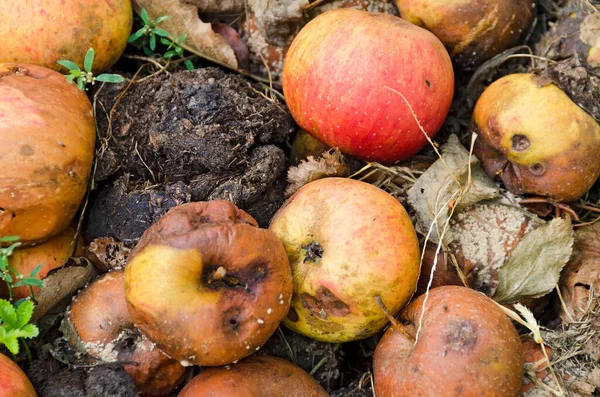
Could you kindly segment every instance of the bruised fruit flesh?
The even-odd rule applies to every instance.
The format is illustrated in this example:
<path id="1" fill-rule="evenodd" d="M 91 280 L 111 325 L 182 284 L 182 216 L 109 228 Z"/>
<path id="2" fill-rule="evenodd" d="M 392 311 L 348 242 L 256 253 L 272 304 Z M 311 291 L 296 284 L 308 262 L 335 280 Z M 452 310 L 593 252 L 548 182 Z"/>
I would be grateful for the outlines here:
<path id="1" fill-rule="evenodd" d="M 588 114 L 578 106 L 557 86 L 545 79 L 532 74 L 511 74 L 496 81 L 485 90 L 478 100 L 473 113 L 472 130 L 479 135 L 475 142 L 474 153 L 480 160 L 486 172 L 492 177 L 499 178 L 510 191 L 516 194 L 528 194 L 546 196 L 555 201 L 573 201 L 589 190 L 600 174 L 600 125 Z"/>
<path id="2" fill-rule="evenodd" d="M 183 380 L 186 370 L 179 362 L 168 357 L 157 348 L 147 339 L 141 336 L 134 326 L 128 311 L 125 290 L 124 272 L 121 270 L 103 274 L 77 295 L 61 325 L 61 330 L 70 345 L 96 359 L 105 362 L 122 362 L 125 370 L 132 378 L 143 397 L 159 397 L 169 395 Z"/>
<path id="3" fill-rule="evenodd" d="M 274 332 L 290 306 L 292 291 L 291 271 L 283 245 L 272 231 L 259 228 L 252 217 L 228 201 L 212 201 L 185 204 L 174 208 L 146 231 L 128 259 L 125 272 L 126 295 L 135 325 L 166 354 L 185 363 L 207 366 L 224 365 L 247 356 L 260 348 Z"/>
<path id="4" fill-rule="evenodd" d="M 471 397 L 516 397 L 521 387 L 523 364 L 521 341 L 515 327 L 494 301 L 479 292 L 460 286 L 445 286 L 430 290 L 421 324 L 420 321 L 425 295 L 421 295 L 401 312 L 399 319 L 408 334 L 415 338 L 420 325 L 420 332 L 416 341 L 410 340 L 393 326 L 388 329 L 375 350 L 373 366 L 374 370 L 375 392 L 378 397 L 452 397 L 456 396 Z"/>
<path id="5" fill-rule="evenodd" d="M 395 0 L 403 19 L 429 30 L 439 38 L 446 47 L 455 64 L 461 69 L 473 69 L 481 63 L 507 49 L 516 45 L 521 37 L 530 29 L 535 9 L 535 3 L 531 0 Z"/>

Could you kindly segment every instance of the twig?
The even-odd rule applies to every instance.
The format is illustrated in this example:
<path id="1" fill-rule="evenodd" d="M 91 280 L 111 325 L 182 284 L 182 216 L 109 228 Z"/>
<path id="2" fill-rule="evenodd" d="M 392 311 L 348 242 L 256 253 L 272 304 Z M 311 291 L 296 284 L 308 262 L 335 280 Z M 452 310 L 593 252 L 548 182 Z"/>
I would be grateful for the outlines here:
<path id="1" fill-rule="evenodd" d="M 412 343 L 415 343 L 415 339 L 405 328 L 398 320 L 393 317 L 385 305 L 380 296 L 381 295 L 376 295 L 375 298 L 376 302 L 384 313 L 388 320 L 397 331 L 398 331 Z"/>

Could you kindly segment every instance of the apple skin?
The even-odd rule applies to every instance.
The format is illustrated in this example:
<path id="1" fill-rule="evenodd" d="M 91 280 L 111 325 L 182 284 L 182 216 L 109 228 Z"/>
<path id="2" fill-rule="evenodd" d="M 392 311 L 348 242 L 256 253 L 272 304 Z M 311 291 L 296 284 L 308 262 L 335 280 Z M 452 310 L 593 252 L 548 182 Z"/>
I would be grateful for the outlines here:
<path id="1" fill-rule="evenodd" d="M 38 65 L 62 72 L 67 72 L 66 68 L 58 64 L 58 60 L 71 60 L 82 69 L 85 56 L 89 48 L 93 48 L 95 53 L 93 72 L 97 75 L 115 63 L 124 51 L 133 25 L 133 14 L 131 0 L 1 0 L 0 5 L 0 13 L 3 17 L 0 27 L 0 37 L 3 37 L 3 44 L 0 48 L 0 62 L 18 62 Z"/>
<path id="2" fill-rule="evenodd" d="M 395 0 L 402 18 L 430 31 L 443 42 L 457 67 L 464 70 L 472 70 L 483 62 L 505 50 L 518 44 L 519 40 L 529 28 L 532 22 L 536 4 L 531 0 Z"/>
<path id="3" fill-rule="evenodd" d="M 18 272 L 27 278 L 38 265 L 42 265 L 41 269 L 35 277 L 42 280 L 47 276 L 50 271 L 62 267 L 71 256 L 81 256 L 84 251 L 84 245 L 83 238 L 79 235 L 77 242 L 73 242 L 76 230 L 70 227 L 45 243 L 31 247 L 27 247 L 15 250 L 9 258 L 9 264 Z M 17 287 L 12 289 L 13 297 L 14 301 L 27 297 L 31 294 L 28 286 Z M 0 284 L 0 298 L 8 299 L 8 291 L 1 281 Z M 34 294 L 40 289 L 37 287 L 32 287 Z M 77 251 L 73 252 L 76 244 Z"/>
<path id="4" fill-rule="evenodd" d="M 290 397 L 327 397 L 328 393 L 305 371 L 293 364 L 280 358 L 265 356 L 252 356 L 228 367 L 210 368 L 204 371 L 192 379 L 180 393 L 177 397 L 279 397 L 283 396 Z"/>
<path id="5" fill-rule="evenodd" d="M 600 125 L 587 113 L 576 104 L 557 86 L 532 74 L 519 73 L 505 76 L 491 84 L 482 94 L 475 105 L 472 118 L 472 130 L 479 135 L 474 146 L 474 153 L 480 160 L 487 174 L 502 181 L 507 189 L 516 194 L 530 194 L 546 196 L 555 201 L 574 201 L 588 191 L 600 175 Z"/>
<path id="6" fill-rule="evenodd" d="M 363 182 L 345 178 L 325 178 L 305 185 L 287 200 L 271 221 L 270 228 L 282 241 L 289 259 L 294 279 L 294 295 L 290 312 L 284 320 L 284 325 L 308 337 L 326 342 L 339 343 L 366 338 L 380 331 L 388 321 L 375 298 L 379 296 L 393 316 L 407 303 L 415 291 L 419 274 L 420 252 L 416 233 L 413 225 L 403 206 L 393 197 L 379 188 Z"/>
<path id="7" fill-rule="evenodd" d="M 145 231 L 141 239 L 129 256 L 125 271 L 125 289 L 130 313 L 137 328 L 169 356 L 186 364 L 209 366 L 225 365 L 249 355 L 260 348 L 275 331 L 289 309 L 292 295 L 292 274 L 284 248 L 276 235 L 267 229 L 259 228 L 256 221 L 229 201 L 217 201 L 189 203 L 173 208 L 162 218 Z M 219 267 L 226 272 L 220 280 L 216 278 Z"/>
<path id="8" fill-rule="evenodd" d="M 516 329 L 495 302 L 481 293 L 464 287 L 454 286 L 445 286 L 430 290 L 425 309 L 420 335 L 415 345 L 393 326 L 387 330 L 375 350 L 373 366 L 374 370 L 375 392 L 378 397 L 516 397 L 521 389 L 523 366 L 522 345 Z M 408 333 L 415 337 L 422 311 L 425 294 L 410 303 L 400 314 L 399 319 Z"/>
<path id="9" fill-rule="evenodd" d="M 78 294 L 64 318 L 60 328 L 67 342 L 78 351 L 105 362 L 118 362 L 123 363 L 124 370 L 132 377 L 142 397 L 161 397 L 170 395 L 183 381 L 187 370 L 179 362 L 168 357 L 151 343 L 148 339 L 141 337 L 135 328 L 128 310 L 125 294 L 124 270 L 118 270 L 101 275 Z M 123 342 L 126 337 L 127 343 Z"/>
<path id="10" fill-rule="evenodd" d="M 321 14 L 306 25 L 295 38 L 286 55 L 282 79 L 285 100 L 295 121 L 313 136 L 331 147 L 337 146 L 343 152 L 360 159 L 389 164 L 406 159 L 419 151 L 428 143 L 411 111 L 410 106 L 427 135 L 434 136 L 446 118 L 453 97 L 454 76 L 450 58 L 443 45 L 432 33 L 392 15 L 367 12 L 353 9 L 338 9 Z"/>
<path id="11" fill-rule="evenodd" d="M 92 106 L 86 94 L 74 85 L 67 82 L 64 75 L 40 66 L 7 63 L 0 65 L 0 170 L 0 236 L 19 236 L 22 243 L 28 245 L 45 241 L 67 228 L 74 217 L 86 192 L 93 162 L 96 130 Z M 0 9 L 5 5 L 2 0 Z M 4 26 L 4 19 L 0 29 Z"/>
<path id="12" fill-rule="evenodd" d="M 20 367 L 9 358 L 6 356 L 0 353 L 0 397 L 38 397 L 30 381 Z"/>

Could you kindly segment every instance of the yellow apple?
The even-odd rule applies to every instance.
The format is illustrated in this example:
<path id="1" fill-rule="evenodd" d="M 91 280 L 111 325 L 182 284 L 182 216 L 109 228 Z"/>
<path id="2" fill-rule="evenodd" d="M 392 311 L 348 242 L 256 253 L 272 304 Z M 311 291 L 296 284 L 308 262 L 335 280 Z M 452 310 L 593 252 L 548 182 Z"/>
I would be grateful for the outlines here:
<path id="1" fill-rule="evenodd" d="M 370 184 L 346 178 L 325 178 L 305 185 L 285 203 L 273 218 L 270 228 L 282 241 L 292 267 L 294 290 L 291 309 L 284 321 L 286 326 L 308 337 L 327 342 L 345 342 L 365 338 L 378 332 L 386 325 L 387 319 L 378 303 L 379 298 L 392 314 L 396 314 L 409 300 L 415 291 L 419 274 L 420 252 L 415 229 L 405 209 L 393 196 Z"/>

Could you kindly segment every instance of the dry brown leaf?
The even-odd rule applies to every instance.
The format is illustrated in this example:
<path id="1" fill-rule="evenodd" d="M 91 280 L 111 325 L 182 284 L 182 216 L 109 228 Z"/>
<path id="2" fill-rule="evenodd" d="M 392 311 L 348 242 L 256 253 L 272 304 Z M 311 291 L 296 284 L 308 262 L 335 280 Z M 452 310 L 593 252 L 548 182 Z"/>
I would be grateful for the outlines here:
<path id="1" fill-rule="evenodd" d="M 77 291 L 81 287 L 87 283 L 91 278 L 93 266 L 86 258 L 71 258 L 66 266 L 50 273 L 43 281 L 43 285 L 35 297 L 37 303 L 32 318 L 34 322 L 49 310 L 63 299 Z"/>
<path id="2" fill-rule="evenodd" d="M 115 241 L 112 237 L 101 237 L 92 241 L 86 249 L 86 256 L 97 268 L 103 272 L 106 272 L 117 268 L 121 268 L 125 266 L 130 250 L 129 248 L 125 247 L 123 243 Z"/>
<path id="3" fill-rule="evenodd" d="M 561 318 L 566 322 L 578 321 L 587 313 L 592 300 L 600 295 L 600 223 L 594 223 L 594 224 L 582 227 L 576 230 L 575 234 L 574 251 L 571 259 L 566 267 L 561 280 L 560 287 L 561 292 L 565 305 L 561 314 Z"/>
<path id="4" fill-rule="evenodd" d="M 150 18 L 153 20 L 161 16 L 170 16 L 170 18 L 162 22 L 160 27 L 169 32 L 171 39 L 175 39 L 179 37 L 183 34 L 187 34 L 186 39 L 182 42 L 182 47 L 195 54 L 230 68 L 238 70 L 239 65 L 235 53 L 225 37 L 214 32 L 210 23 L 205 23 L 199 18 L 197 6 L 183 0 L 134 0 L 134 5 L 136 12 L 140 12 L 142 8 L 145 8 Z"/>
<path id="5" fill-rule="evenodd" d="M 299 189 L 310 182 L 327 177 L 344 177 L 349 175 L 349 170 L 338 147 L 323 153 L 317 160 L 312 155 L 295 167 L 291 167 L 288 171 L 288 180 L 289 184 L 285 192 L 286 198 L 292 195 Z"/>

